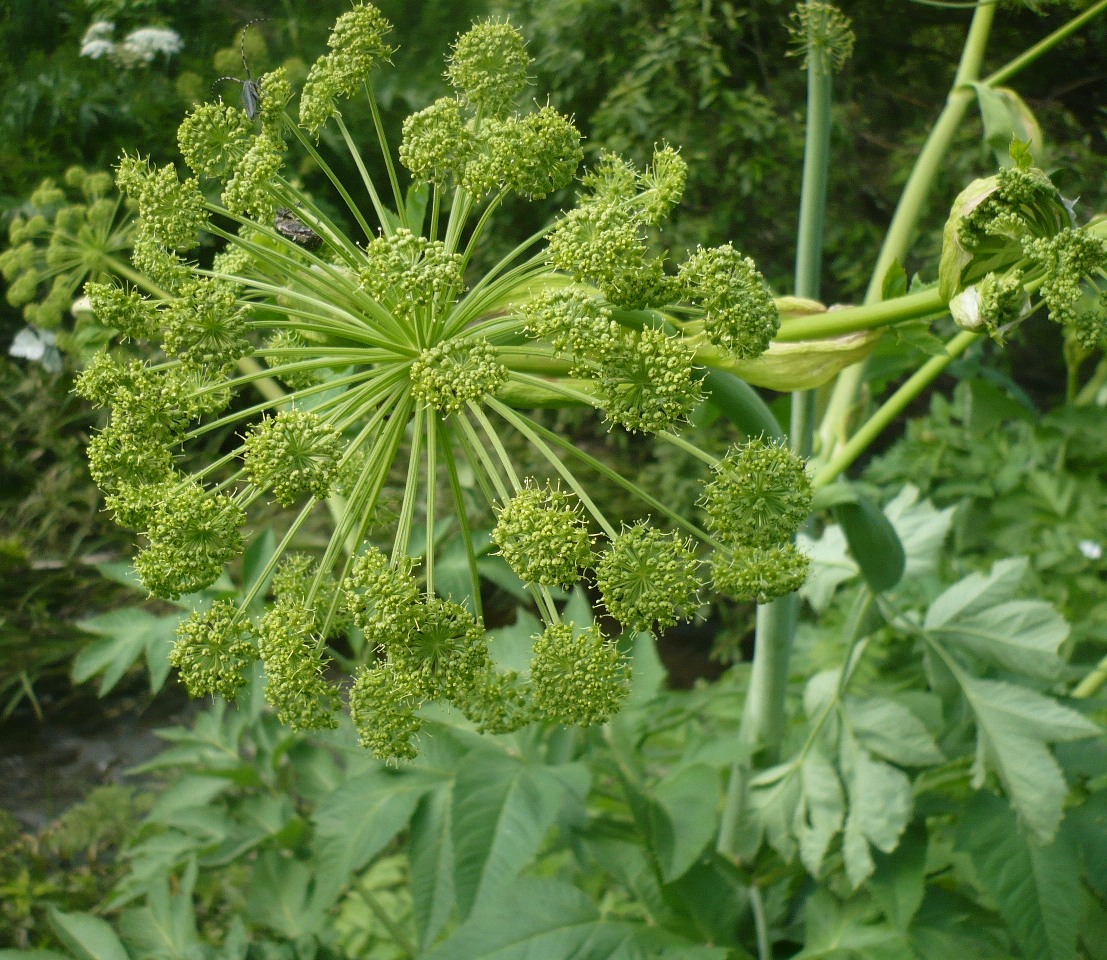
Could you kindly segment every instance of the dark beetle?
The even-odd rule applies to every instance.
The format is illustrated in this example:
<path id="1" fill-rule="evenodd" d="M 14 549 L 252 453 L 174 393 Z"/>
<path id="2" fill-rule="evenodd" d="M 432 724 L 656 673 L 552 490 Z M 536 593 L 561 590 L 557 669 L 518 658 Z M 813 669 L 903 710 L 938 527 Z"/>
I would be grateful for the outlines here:
<path id="1" fill-rule="evenodd" d="M 245 37 L 249 27 L 255 23 L 264 21 L 270 18 L 259 18 L 248 21 L 243 27 L 240 40 L 240 52 L 246 75 L 246 80 L 228 76 L 217 78 L 212 84 L 213 94 L 217 84 L 226 81 L 236 82 L 242 84 L 242 95 L 243 107 L 250 121 L 255 119 L 258 113 L 262 97 L 260 83 L 253 79 L 245 55 Z"/>
<path id="2" fill-rule="evenodd" d="M 322 237 L 296 217 L 293 211 L 288 208 L 279 208 L 276 213 L 274 228 L 286 238 L 310 251 L 317 250 L 322 244 Z"/>

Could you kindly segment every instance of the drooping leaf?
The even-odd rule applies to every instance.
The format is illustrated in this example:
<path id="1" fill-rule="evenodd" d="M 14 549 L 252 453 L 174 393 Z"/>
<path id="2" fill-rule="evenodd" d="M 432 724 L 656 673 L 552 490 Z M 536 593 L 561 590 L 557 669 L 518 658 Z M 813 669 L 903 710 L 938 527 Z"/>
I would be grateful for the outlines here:
<path id="1" fill-rule="evenodd" d="M 1080 876 L 1078 856 L 1065 831 L 1051 843 L 1041 844 L 1023 830 L 1007 806 L 998 798 L 986 793 L 978 793 L 968 805 L 961 820 L 958 836 L 958 846 L 970 854 L 978 879 L 993 899 L 1024 955 L 1045 960 L 1074 960 L 1080 908 Z"/>
<path id="2" fill-rule="evenodd" d="M 955 673 L 977 722 L 978 746 L 974 775 L 977 785 L 981 784 L 986 769 L 993 769 L 1003 784 L 1019 817 L 1043 844 L 1053 838 L 1062 816 L 1062 807 L 1067 790 L 1061 770 L 1045 744 L 1101 734 L 1100 729 L 1080 714 L 1039 693 L 1010 683 L 974 678 L 958 668 Z"/>
<path id="3" fill-rule="evenodd" d="M 833 764 L 817 749 L 810 749 L 800 766 L 800 778 L 802 785 L 802 797 L 795 828 L 801 859 L 804 865 L 813 876 L 818 876 L 824 858 L 832 840 L 841 829 L 845 810 L 842 786 Z"/>
<path id="4" fill-rule="evenodd" d="M 644 960 L 649 957 L 689 960 L 727 960 L 727 948 L 692 943 L 652 925 L 602 919 L 589 897 L 577 888 L 555 879 L 523 877 L 504 887 L 497 896 L 484 898 L 467 922 L 425 956 L 425 960 L 541 960 L 548 958 L 571 958 L 575 960 Z"/>
<path id="5" fill-rule="evenodd" d="M 843 840 L 843 848 L 847 875 L 855 890 L 875 871 L 875 863 L 869 849 L 870 844 L 887 854 L 894 850 L 910 819 L 913 807 L 910 780 L 901 770 L 874 758 L 854 741 L 842 752 L 850 758 L 846 781 L 850 807 Z"/>

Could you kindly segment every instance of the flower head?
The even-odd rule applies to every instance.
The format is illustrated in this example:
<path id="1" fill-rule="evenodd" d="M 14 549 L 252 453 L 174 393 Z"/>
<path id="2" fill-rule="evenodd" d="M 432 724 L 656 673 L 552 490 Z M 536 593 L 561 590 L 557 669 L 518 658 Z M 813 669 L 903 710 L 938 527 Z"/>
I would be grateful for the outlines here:
<path id="1" fill-rule="evenodd" d="M 491 536 L 509 566 L 524 582 L 550 586 L 569 586 L 577 580 L 581 568 L 589 565 L 591 558 L 591 544 L 582 508 L 563 491 L 547 486 L 543 491 L 529 484 L 498 509 L 496 526 Z"/>
<path id="2" fill-rule="evenodd" d="M 488 20 L 477 24 L 458 38 L 450 58 L 446 76 L 451 84 L 475 111 L 482 111 L 487 117 L 500 117 L 508 112 L 527 83 L 527 71 L 531 63 L 522 35 L 510 23 L 494 20 Z"/>
<path id="3" fill-rule="evenodd" d="M 608 611 L 628 630 L 639 631 L 652 629 L 655 623 L 662 629 L 691 616 L 698 604 L 697 593 L 702 584 L 697 572 L 700 565 L 690 541 L 639 522 L 618 535 L 596 565 L 596 583 Z"/>
<path id="4" fill-rule="evenodd" d="M 603 723 L 616 713 L 629 692 L 629 667 L 613 642 L 605 638 L 595 623 L 579 632 L 573 623 L 554 623 L 534 640 L 531 668 L 531 684 L 535 701 L 544 714 L 560 723 L 587 726 Z"/>
<path id="5" fill-rule="evenodd" d="M 716 555 L 712 563 L 712 581 L 717 591 L 740 601 L 764 604 L 793 592 L 805 583 L 811 559 L 789 542 L 769 547 L 738 547 L 732 552 L 723 552 Z"/>
<path id="6" fill-rule="evenodd" d="M 243 445 L 245 468 L 252 482 L 261 488 L 272 490 L 278 503 L 288 507 L 307 494 L 321 501 L 329 495 L 345 445 L 341 432 L 320 416 L 309 411 L 285 410 L 253 426 Z"/>
<path id="7" fill-rule="evenodd" d="M 715 478 L 706 486 L 703 500 L 708 527 L 723 543 L 765 547 L 791 539 L 810 513 L 812 487 L 803 461 L 785 446 L 755 439 L 731 449 L 715 467 Z"/>
<path id="8" fill-rule="evenodd" d="M 191 696 L 219 695 L 231 701 L 246 683 L 246 671 L 258 656 L 257 649 L 247 637 L 248 624 L 240 615 L 236 605 L 232 601 L 218 600 L 205 611 L 195 611 L 178 625 L 175 644 L 170 656 L 170 663 L 176 667 Z"/>

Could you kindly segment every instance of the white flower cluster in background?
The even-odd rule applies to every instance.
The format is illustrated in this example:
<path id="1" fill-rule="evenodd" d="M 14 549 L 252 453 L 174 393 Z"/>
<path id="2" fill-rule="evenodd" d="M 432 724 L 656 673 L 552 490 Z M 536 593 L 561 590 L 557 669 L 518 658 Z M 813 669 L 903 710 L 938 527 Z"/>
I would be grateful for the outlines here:
<path id="1" fill-rule="evenodd" d="M 179 34 L 170 29 L 162 27 L 145 27 L 132 30 L 120 43 L 113 40 L 115 25 L 109 21 L 100 20 L 90 24 L 81 41 L 80 55 L 95 59 L 107 56 L 122 67 L 129 68 L 149 64 L 161 53 L 168 57 L 183 50 L 183 41 Z"/>

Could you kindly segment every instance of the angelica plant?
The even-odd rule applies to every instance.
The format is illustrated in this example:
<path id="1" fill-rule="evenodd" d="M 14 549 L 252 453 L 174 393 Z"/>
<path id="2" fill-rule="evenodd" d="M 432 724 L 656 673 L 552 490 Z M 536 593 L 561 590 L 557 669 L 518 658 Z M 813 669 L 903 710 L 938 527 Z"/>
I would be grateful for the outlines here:
<path id="1" fill-rule="evenodd" d="M 810 505 L 810 484 L 801 460 L 779 443 L 756 437 L 720 459 L 682 440 L 681 426 L 704 400 L 703 367 L 732 371 L 759 361 L 781 326 L 781 311 L 753 261 L 729 244 L 695 251 L 682 263 L 669 263 L 662 244 L 664 220 L 681 196 L 687 171 L 677 149 L 661 143 L 645 170 L 607 153 L 582 175 L 581 136 L 571 118 L 526 96 L 529 59 L 522 36 L 506 21 L 485 20 L 457 39 L 446 65 L 452 92 L 404 121 L 396 166 L 374 96 L 374 78 L 396 51 L 389 23 L 367 3 L 338 18 L 326 53 L 312 66 L 298 100 L 280 70 L 263 78 L 257 122 L 235 107 L 202 103 L 182 123 L 178 139 L 188 172 L 125 155 L 116 182 L 138 211 L 130 283 L 91 283 L 87 292 L 100 322 L 118 333 L 133 359 L 105 353 L 88 364 L 76 389 L 111 413 L 89 448 L 91 469 L 115 517 L 143 537 L 135 568 L 151 595 L 174 599 L 208 588 L 242 552 L 251 508 L 272 501 L 288 511 L 288 525 L 266 570 L 237 605 L 223 600 L 183 621 L 172 657 L 190 691 L 234 696 L 256 659 L 264 666 L 266 697 L 284 722 L 300 730 L 332 727 L 342 703 L 327 642 L 354 624 L 366 639 L 348 699 L 362 744 L 389 760 L 414 757 L 427 703 L 450 703 L 484 730 L 505 732 L 538 719 L 593 725 L 611 717 L 627 694 L 629 665 L 617 640 L 620 631 L 659 630 L 690 617 L 715 592 L 762 603 L 802 584 L 808 559 L 789 542 Z M 591 406 L 614 429 L 655 435 L 716 470 L 698 517 L 687 517 L 543 425 L 528 409 L 552 404 Z M 527 588 L 542 622 L 527 672 L 502 671 L 490 650 L 480 598 L 471 497 L 496 519 L 491 543 Z M 576 200 L 555 221 L 479 275 L 474 265 L 500 206 L 566 191 L 578 180 Z M 468 553 L 471 584 L 466 596 L 440 595 L 435 533 L 446 519 Z M 373 181 L 342 109 L 351 97 L 367 97 L 388 182 Z M 616 526 L 590 494 L 581 471 L 599 469 L 640 504 L 638 519 Z M 565 620 L 557 591 L 581 582 L 596 585 L 607 622 Z M 292 152 L 306 153 L 328 180 L 344 216 L 296 185 Z M 230 428 L 238 439 L 215 460 L 187 473 L 181 454 L 213 432 Z M 390 474 L 407 474 L 388 547 L 373 539 Z M 343 183 L 317 144 L 326 127 L 348 148 L 361 182 Z M 510 433 L 529 445 L 557 482 L 523 474 L 511 454 Z M 315 556 L 301 553 L 298 536 L 325 511 L 331 536 Z M 270 579 L 269 606 L 256 618 L 249 611 Z M 210 263 L 198 256 L 204 236 L 220 249 Z"/>

